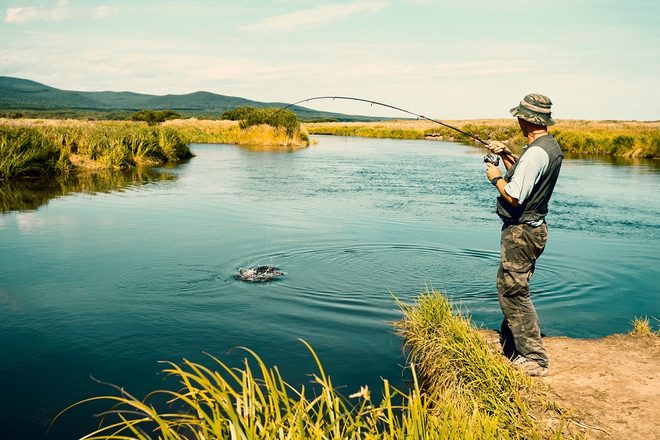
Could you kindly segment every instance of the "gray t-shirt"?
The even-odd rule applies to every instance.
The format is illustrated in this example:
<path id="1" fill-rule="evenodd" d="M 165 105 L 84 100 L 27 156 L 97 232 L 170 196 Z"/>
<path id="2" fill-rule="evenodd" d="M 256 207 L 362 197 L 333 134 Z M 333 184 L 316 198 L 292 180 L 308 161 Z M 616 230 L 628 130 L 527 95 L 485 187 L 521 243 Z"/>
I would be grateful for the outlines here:
<path id="1" fill-rule="evenodd" d="M 550 162 L 550 158 L 544 149 L 538 146 L 526 147 L 527 151 L 521 156 L 519 160 L 513 176 L 504 189 L 510 196 L 518 200 L 518 204 L 522 204 L 527 198 L 534 187 L 548 168 Z M 543 223 L 542 219 L 537 222 L 529 223 L 533 226 L 537 226 Z"/>

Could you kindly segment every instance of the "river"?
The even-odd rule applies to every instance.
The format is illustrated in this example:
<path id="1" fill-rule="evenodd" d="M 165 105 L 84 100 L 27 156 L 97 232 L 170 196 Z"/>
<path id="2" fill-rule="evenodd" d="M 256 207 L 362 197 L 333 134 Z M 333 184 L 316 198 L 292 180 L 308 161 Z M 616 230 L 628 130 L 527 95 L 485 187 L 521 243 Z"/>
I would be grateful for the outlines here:
<path id="1" fill-rule="evenodd" d="M 268 364 L 277 364 L 290 384 L 308 383 L 315 363 L 298 338 L 306 339 L 316 350 L 335 383 L 349 395 L 365 383 L 377 391 L 383 377 L 402 387 L 402 344 L 389 323 L 400 317 L 394 297 L 408 301 L 429 287 L 445 292 L 483 327 L 497 328 L 501 318 L 495 289 L 500 222 L 494 213 L 495 190 L 485 178 L 482 149 L 455 143 L 317 136 L 317 145 L 295 152 L 265 152 L 229 145 L 191 145 L 196 157 L 178 167 L 135 175 L 96 188 L 85 180 L 71 190 L 35 187 L 18 195 L 5 188 L 0 195 L 22 201 L 0 215 L 0 375 L 4 378 L 0 438 L 41 438 L 54 414 L 82 398 L 114 391 L 91 380 L 89 375 L 124 387 L 139 396 L 164 385 L 158 361 L 189 359 L 211 365 L 205 351 L 237 365 L 244 354 L 232 347 L 245 346 L 257 351 Z M 601 159 L 566 159 L 550 208 L 548 245 L 532 280 L 533 297 L 545 334 L 593 338 L 628 330 L 634 316 L 660 316 L 660 169 L 656 161 L 626 162 Z M 94 426 L 90 407 L 66 413 L 53 427 L 48 439 L 71 439 Z M 239 267 L 273 264 L 287 273 L 280 281 L 251 285 L 231 277 Z"/>

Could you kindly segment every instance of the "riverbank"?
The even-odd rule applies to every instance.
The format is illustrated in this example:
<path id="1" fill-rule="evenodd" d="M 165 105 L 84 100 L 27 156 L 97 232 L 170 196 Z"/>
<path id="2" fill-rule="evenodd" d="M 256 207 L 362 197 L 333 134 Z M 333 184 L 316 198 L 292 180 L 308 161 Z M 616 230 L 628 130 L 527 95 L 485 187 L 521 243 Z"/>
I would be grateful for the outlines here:
<path id="1" fill-rule="evenodd" d="M 169 438 L 289 438 L 420 439 L 424 438 L 541 439 L 613 438 L 650 439 L 660 428 L 660 411 L 654 403 L 660 397 L 656 367 L 660 356 L 660 337 L 651 331 L 638 335 L 617 335 L 597 340 L 579 340 L 567 338 L 545 338 L 552 364 L 550 377 L 532 379 L 515 368 L 502 356 L 496 332 L 476 329 L 441 293 L 429 292 L 419 296 L 412 305 L 400 303 L 404 318 L 394 324 L 397 333 L 402 336 L 407 354 L 410 391 L 397 391 L 383 379 L 383 395 L 379 398 L 366 386 L 347 396 L 340 394 L 311 346 L 305 343 L 319 368 L 307 390 L 288 384 L 280 375 L 277 367 L 269 367 L 254 353 L 247 350 L 243 368 L 232 368 L 215 357 L 212 369 L 187 361 L 179 365 L 167 362 L 165 373 L 178 377 L 184 387 L 181 391 L 157 391 L 144 401 L 119 388 L 121 395 L 92 398 L 86 402 L 101 400 L 117 404 L 95 433 L 99 439 L 113 433 L 152 429 Z M 155 403 L 161 393 L 181 406 L 179 414 Z"/>
<path id="2" fill-rule="evenodd" d="M 563 120 L 559 120 L 549 131 L 556 137 L 565 153 L 647 158 L 660 158 L 660 122 Z M 400 120 L 396 121 L 366 123 L 362 122 L 343 123 L 339 122 L 307 123 L 302 124 L 310 134 L 315 134 L 405 139 L 422 139 L 463 142 L 473 142 L 471 138 L 432 122 L 421 120 Z M 510 145 L 514 151 L 519 151 L 526 141 L 521 134 L 516 119 L 505 119 L 475 120 L 450 120 L 442 121 L 475 135 L 485 140 L 500 140 Z"/>
<path id="3" fill-rule="evenodd" d="M 155 126 L 149 126 L 146 122 L 123 121 L 96 121 L 33 119 L 0 119 L 0 180 L 18 177 L 34 177 L 82 171 L 121 170 L 143 166 L 153 166 L 179 162 L 194 157 L 189 147 L 189 143 L 224 143 L 257 146 L 267 149 L 284 150 L 303 148 L 309 144 L 309 138 L 304 130 L 298 130 L 291 136 L 283 129 L 264 124 L 241 128 L 238 121 L 205 121 L 193 119 L 174 120 Z"/>

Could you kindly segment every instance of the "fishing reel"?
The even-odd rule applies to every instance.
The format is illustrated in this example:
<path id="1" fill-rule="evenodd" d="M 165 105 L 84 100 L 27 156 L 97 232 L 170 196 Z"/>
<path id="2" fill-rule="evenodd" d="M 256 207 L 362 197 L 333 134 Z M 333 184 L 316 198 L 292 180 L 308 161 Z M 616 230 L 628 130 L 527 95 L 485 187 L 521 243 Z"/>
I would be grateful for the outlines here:
<path id="1" fill-rule="evenodd" d="M 499 156 L 488 153 L 483 159 L 484 163 L 490 163 L 494 165 L 495 166 L 499 166 L 500 158 Z"/>

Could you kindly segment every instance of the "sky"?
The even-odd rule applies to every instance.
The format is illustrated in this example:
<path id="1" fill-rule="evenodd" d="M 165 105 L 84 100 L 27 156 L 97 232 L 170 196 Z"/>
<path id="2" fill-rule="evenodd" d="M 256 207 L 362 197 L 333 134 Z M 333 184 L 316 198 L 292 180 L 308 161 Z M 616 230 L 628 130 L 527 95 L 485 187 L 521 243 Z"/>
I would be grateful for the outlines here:
<path id="1" fill-rule="evenodd" d="M 659 0 L 335 0 L 327 1 L 305 0 L 162 1 L 0 0 L 0 75 L 27 78 L 61 89 L 92 91 L 110 90 L 158 94 L 181 94 L 202 90 L 261 101 L 293 102 L 319 95 L 344 95 L 376 100 L 439 119 L 502 118 L 528 93 L 542 93 L 552 98 L 554 118 L 660 120 L 660 4 Z M 384 116 L 406 116 L 365 104 L 335 101 L 315 101 L 306 106 L 322 110 Z"/>

